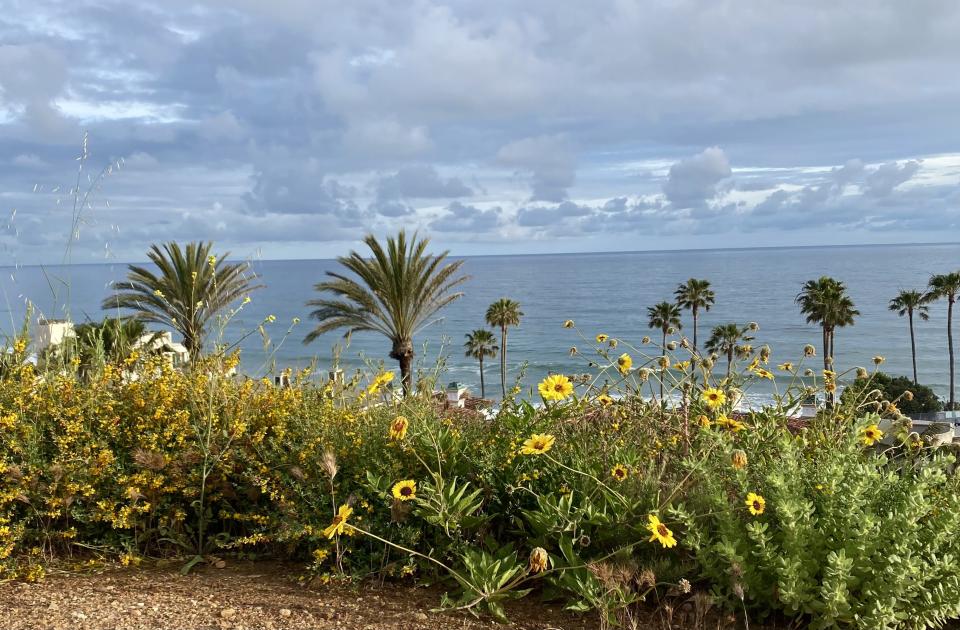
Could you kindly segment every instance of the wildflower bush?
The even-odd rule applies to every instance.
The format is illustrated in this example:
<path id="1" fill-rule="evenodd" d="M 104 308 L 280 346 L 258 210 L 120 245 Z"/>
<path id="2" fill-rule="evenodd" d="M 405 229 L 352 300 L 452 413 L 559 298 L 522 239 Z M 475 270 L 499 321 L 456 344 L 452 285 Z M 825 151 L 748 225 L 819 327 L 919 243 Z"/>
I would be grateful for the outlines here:
<path id="1" fill-rule="evenodd" d="M 718 357 L 702 354 L 676 334 L 659 346 L 645 338 L 635 346 L 603 334 L 584 335 L 568 321 L 585 374 L 551 375 L 529 393 L 505 401 L 495 418 L 446 408 L 426 393 L 397 400 L 390 391 L 392 372 L 357 373 L 345 381 L 316 379 L 308 370 L 288 375 L 290 387 L 229 375 L 239 356 L 219 353 L 182 371 L 136 351 L 93 367 L 70 358 L 41 370 L 25 361 L 27 338 L 11 339 L 0 372 L 0 574 L 35 581 L 52 560 L 140 562 L 158 558 L 181 558 L 184 570 L 226 555 L 286 557 L 304 561 L 303 578 L 323 582 L 376 576 L 445 584 L 443 607 L 506 617 L 505 601 L 534 594 L 598 617 L 600 626 L 633 626 L 650 605 L 703 617 L 710 608 L 752 618 L 787 616 L 818 627 L 933 627 L 960 615 L 960 495 L 953 451 L 924 443 L 897 408 L 906 399 L 885 400 L 868 389 L 842 397 L 807 424 L 788 420 L 799 401 L 819 391 L 832 395 L 849 375 L 803 367 L 816 352 L 808 347 L 798 363 L 773 364 L 769 348 L 741 344 Z M 737 402 L 759 381 L 769 381 L 778 390 L 771 405 L 748 412 L 736 413 Z"/>

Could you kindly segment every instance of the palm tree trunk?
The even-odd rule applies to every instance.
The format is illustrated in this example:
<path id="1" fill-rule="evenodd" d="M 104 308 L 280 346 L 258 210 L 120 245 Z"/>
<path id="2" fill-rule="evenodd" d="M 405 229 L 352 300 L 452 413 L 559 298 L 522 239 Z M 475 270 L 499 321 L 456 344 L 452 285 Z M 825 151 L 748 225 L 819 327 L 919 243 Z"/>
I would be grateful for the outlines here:
<path id="1" fill-rule="evenodd" d="M 698 328 L 698 310 L 695 305 L 692 310 L 693 328 L 693 349 L 695 355 L 697 350 Z"/>
<path id="2" fill-rule="evenodd" d="M 502 337 L 501 344 L 500 367 L 501 377 L 502 399 L 505 400 L 506 396 L 505 384 L 506 378 L 506 366 L 507 344 L 507 326 L 501 326 Z"/>
<path id="3" fill-rule="evenodd" d="M 484 377 L 483 358 L 482 353 L 479 358 L 480 371 L 481 389 L 481 398 L 485 398 L 485 388 Z"/>
<path id="4" fill-rule="evenodd" d="M 731 373 L 734 350 L 733 346 L 730 346 L 727 351 L 727 357 L 728 361 L 726 373 L 726 377 L 729 379 Z"/>
<path id="5" fill-rule="evenodd" d="M 830 368 L 829 360 L 830 352 L 829 335 L 827 327 L 823 325 L 822 330 L 823 356 L 823 360 L 824 370 L 829 370 Z"/>
<path id="6" fill-rule="evenodd" d="M 912 359 L 913 377 L 914 385 L 918 386 L 918 380 L 916 360 L 916 350 L 913 320 L 913 312 L 912 309 L 908 311 L 908 318 L 910 333 Z"/>
<path id="7" fill-rule="evenodd" d="M 952 313 L 955 296 L 950 295 L 948 299 L 947 335 L 948 339 L 949 363 L 949 376 L 950 380 L 949 387 L 949 410 L 955 410 L 955 390 L 954 349 L 952 333 Z"/>
<path id="8" fill-rule="evenodd" d="M 414 353 L 412 340 L 410 341 L 401 340 L 393 342 L 393 347 L 390 353 L 390 357 L 398 361 L 401 374 L 401 379 L 404 395 L 406 396 L 410 394 L 412 390 L 412 364 Z"/>
<path id="9" fill-rule="evenodd" d="M 664 382 L 666 373 L 666 369 L 661 369 L 660 376 L 660 401 L 661 407 L 664 403 Z M 667 334 L 666 329 L 663 329 L 662 333 L 662 351 L 665 357 L 666 355 L 666 338 Z"/>

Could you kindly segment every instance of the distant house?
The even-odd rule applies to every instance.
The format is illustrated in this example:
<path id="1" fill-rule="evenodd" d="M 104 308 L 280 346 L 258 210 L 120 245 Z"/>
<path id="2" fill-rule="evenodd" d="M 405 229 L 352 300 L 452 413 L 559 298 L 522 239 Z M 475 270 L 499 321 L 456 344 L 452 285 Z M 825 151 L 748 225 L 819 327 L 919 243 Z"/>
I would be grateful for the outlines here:
<path id="1" fill-rule="evenodd" d="M 76 333 L 72 322 L 65 320 L 52 320 L 41 317 L 38 321 L 34 340 L 35 352 L 39 354 L 51 347 L 59 346 L 67 340 L 76 337 Z"/>
<path id="2" fill-rule="evenodd" d="M 178 368 L 190 362 L 190 355 L 188 350 L 182 343 L 174 342 L 170 331 L 145 333 L 131 346 L 135 350 L 150 354 L 158 354 L 164 357 L 172 367 Z"/>

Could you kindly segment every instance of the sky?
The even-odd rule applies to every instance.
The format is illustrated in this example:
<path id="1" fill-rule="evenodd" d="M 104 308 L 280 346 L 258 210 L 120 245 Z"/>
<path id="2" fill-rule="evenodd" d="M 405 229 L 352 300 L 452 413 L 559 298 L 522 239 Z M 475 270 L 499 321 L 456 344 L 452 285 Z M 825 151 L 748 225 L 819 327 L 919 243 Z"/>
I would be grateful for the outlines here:
<path id="1" fill-rule="evenodd" d="M 541 0 L 438 3 L 431 0 L 222 0 L 216 1 L 0 0 L 0 264 L 142 260 L 150 242 L 210 239 L 242 258 L 328 258 L 355 249 L 363 235 L 416 229 L 456 255 L 956 241 L 960 226 L 960 4 L 951 0 L 785 1 L 771 3 L 712 1 Z"/>

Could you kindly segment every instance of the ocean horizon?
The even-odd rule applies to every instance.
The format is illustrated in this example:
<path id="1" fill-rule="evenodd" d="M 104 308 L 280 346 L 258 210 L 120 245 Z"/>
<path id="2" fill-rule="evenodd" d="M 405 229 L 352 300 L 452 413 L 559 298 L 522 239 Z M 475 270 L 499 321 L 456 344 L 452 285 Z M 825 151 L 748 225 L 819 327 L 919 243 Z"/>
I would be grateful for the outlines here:
<path id="1" fill-rule="evenodd" d="M 874 355 L 886 357 L 883 372 L 911 376 L 908 321 L 887 309 L 888 302 L 902 289 L 923 289 L 931 275 L 960 268 L 960 243 L 932 243 L 900 245 L 843 245 L 583 253 L 450 256 L 464 261 L 463 272 L 472 277 L 463 286 L 464 297 L 447 307 L 438 320 L 414 338 L 420 365 L 427 369 L 443 361 L 443 382 L 458 381 L 479 392 L 478 362 L 463 355 L 464 334 L 484 326 L 485 307 L 502 296 L 517 300 L 525 314 L 519 327 L 510 330 L 508 340 L 508 382 L 515 380 L 522 365 L 526 365 L 524 385 L 528 389 L 549 372 L 580 373 L 591 371 L 592 345 L 561 325 L 570 318 L 590 341 L 599 332 L 639 347 L 642 336 L 659 337 L 647 327 L 646 307 L 672 298 L 676 285 L 692 277 L 709 279 L 716 294 L 716 306 L 700 315 L 699 336 L 701 346 L 715 324 L 758 322 L 753 346 L 768 344 L 773 350 L 771 363 L 799 360 L 805 343 L 820 347 L 819 327 L 805 323 L 794 300 L 804 281 L 827 274 L 844 281 L 861 315 L 854 326 L 838 330 L 836 338 L 836 368 L 870 367 Z M 274 364 L 277 369 L 305 367 L 315 361 L 323 373 L 333 361 L 334 345 L 343 346 L 339 364 L 347 371 L 382 362 L 387 369 L 395 368 L 386 338 L 370 333 L 357 333 L 347 346 L 341 334 L 326 334 L 308 347 L 300 343 L 311 327 L 306 301 L 316 296 L 313 286 L 338 265 L 334 259 L 250 260 L 265 289 L 253 293 L 251 303 L 242 308 L 222 332 L 225 343 L 241 342 L 241 371 L 252 376 L 269 375 Z M 0 328 L 7 336 L 23 324 L 28 300 L 35 306 L 34 317 L 69 318 L 76 322 L 98 320 L 108 314 L 99 307 L 112 282 L 125 278 L 128 263 L 108 262 L 65 265 L 20 265 L 3 267 L 0 279 Z M 942 396 L 947 392 L 946 302 L 931 303 L 930 320 L 916 322 L 918 379 Z M 486 363 L 487 397 L 499 391 L 498 358 Z M 264 326 L 275 347 L 265 351 L 260 334 L 253 333 L 270 314 L 277 320 Z M 766 396 L 787 381 L 757 384 L 755 394 Z M 692 336 L 690 312 L 683 312 L 683 335 Z M 569 356 L 572 346 L 578 347 L 579 356 Z"/>

